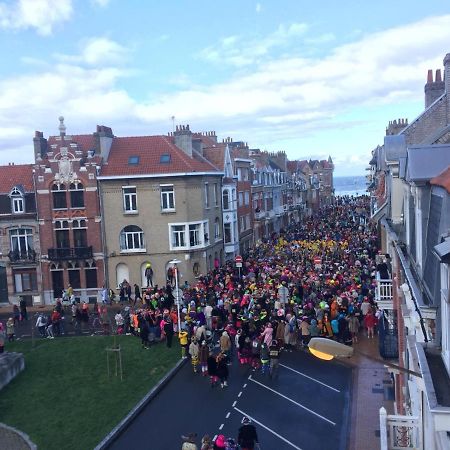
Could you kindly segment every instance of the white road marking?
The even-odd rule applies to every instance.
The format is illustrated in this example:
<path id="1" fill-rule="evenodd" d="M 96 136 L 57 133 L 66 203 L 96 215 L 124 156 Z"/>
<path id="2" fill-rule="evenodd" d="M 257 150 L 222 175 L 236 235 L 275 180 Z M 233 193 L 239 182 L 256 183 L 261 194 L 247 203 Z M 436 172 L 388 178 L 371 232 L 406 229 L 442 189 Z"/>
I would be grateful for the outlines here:
<path id="1" fill-rule="evenodd" d="M 243 388 L 246 388 L 247 387 L 247 383 L 246 382 L 243 386 Z"/>
<path id="2" fill-rule="evenodd" d="M 230 416 L 230 412 L 228 412 L 226 416 L 226 418 L 227 420 Z"/>
<path id="3" fill-rule="evenodd" d="M 301 404 L 284 395 L 273 389 L 256 380 L 252 378 L 250 378 L 251 381 L 280 396 L 293 403 L 314 415 L 329 423 L 334 426 L 337 424 L 335 423 L 321 415 L 313 411 Z"/>
<path id="4" fill-rule="evenodd" d="M 336 392 L 340 393 L 341 391 L 320 381 L 294 369 L 290 367 L 280 363 L 279 365 L 300 375 L 311 380 L 328 388 Z"/>
<path id="5" fill-rule="evenodd" d="M 214 435 L 213 439 L 213 443 L 215 441 L 218 435 L 216 435 L 218 434 Z"/>
<path id="6" fill-rule="evenodd" d="M 274 435 L 292 447 L 297 450 L 302 450 L 302 449 L 271 429 L 265 425 L 258 421 L 247 413 L 235 407 L 234 408 L 235 410 L 244 416 L 248 417 L 250 419 L 254 422 Z"/>
<path id="7" fill-rule="evenodd" d="M 237 402 L 238 401 L 234 401 L 234 403 L 232 405 L 233 409 L 234 408 Z"/>
<path id="8" fill-rule="evenodd" d="M 238 395 L 238 397 L 241 397 L 242 393 L 242 391 L 240 391 Z"/>
<path id="9" fill-rule="evenodd" d="M 224 424 L 222 423 L 219 428 L 219 430 L 222 430 L 224 426 Z"/>

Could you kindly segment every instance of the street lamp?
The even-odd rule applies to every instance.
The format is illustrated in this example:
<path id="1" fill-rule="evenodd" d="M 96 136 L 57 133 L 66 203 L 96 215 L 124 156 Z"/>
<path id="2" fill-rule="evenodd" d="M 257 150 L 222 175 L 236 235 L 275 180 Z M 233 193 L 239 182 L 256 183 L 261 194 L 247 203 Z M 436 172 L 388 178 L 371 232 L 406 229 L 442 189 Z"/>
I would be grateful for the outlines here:
<path id="1" fill-rule="evenodd" d="M 178 327 L 178 332 L 182 331 L 181 330 L 181 326 L 180 307 L 180 298 L 179 294 L 178 275 L 178 269 L 177 265 L 181 263 L 181 261 L 176 259 L 172 260 L 168 262 L 173 265 L 174 269 L 175 279 L 175 287 L 176 301 L 177 307 Z"/>
<path id="2" fill-rule="evenodd" d="M 423 377 L 421 373 L 402 367 L 379 358 L 373 357 L 373 356 L 355 349 L 351 347 L 330 339 L 318 337 L 314 337 L 310 341 L 308 346 L 311 353 L 318 358 L 326 360 L 331 360 L 334 358 L 349 358 L 356 354 L 362 355 L 368 359 L 382 363 L 384 365 L 399 371 L 405 373 L 419 377 Z"/>

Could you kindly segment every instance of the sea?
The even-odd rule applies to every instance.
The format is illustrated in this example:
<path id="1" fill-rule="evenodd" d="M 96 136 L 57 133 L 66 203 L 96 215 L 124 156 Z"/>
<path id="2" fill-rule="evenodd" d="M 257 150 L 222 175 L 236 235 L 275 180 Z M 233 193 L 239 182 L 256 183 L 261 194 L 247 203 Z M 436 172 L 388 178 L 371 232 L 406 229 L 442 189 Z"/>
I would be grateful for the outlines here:
<path id="1" fill-rule="evenodd" d="M 341 177 L 334 176 L 333 179 L 334 187 L 336 196 L 343 196 L 347 195 L 351 196 L 368 195 L 367 189 L 366 178 L 365 176 L 339 176 Z"/>

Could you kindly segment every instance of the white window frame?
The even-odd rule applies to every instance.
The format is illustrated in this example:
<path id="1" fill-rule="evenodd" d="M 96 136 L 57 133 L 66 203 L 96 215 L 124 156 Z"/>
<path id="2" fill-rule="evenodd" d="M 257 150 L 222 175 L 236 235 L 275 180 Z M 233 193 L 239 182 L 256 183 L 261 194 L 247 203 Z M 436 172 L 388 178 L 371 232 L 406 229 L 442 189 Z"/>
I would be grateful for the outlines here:
<path id="1" fill-rule="evenodd" d="M 169 245 L 170 250 L 185 250 L 203 248 L 207 247 L 210 241 L 209 234 L 209 221 L 194 221 L 196 222 L 172 223 L 168 223 Z M 191 234 L 193 226 L 198 226 L 196 242 L 196 244 L 191 245 Z M 179 242 L 183 241 L 184 245 L 176 245 L 176 240 Z M 174 233 L 176 233 L 178 237 L 175 239 Z M 204 238 L 208 235 L 208 241 Z"/>
<path id="2" fill-rule="evenodd" d="M 205 199 L 204 197 L 205 203 L 205 208 L 209 208 L 210 207 L 209 194 L 209 183 L 207 182 L 205 183 L 204 184 L 204 193 Z"/>
<path id="3" fill-rule="evenodd" d="M 145 252 L 146 248 L 144 234 L 143 230 L 137 226 L 141 230 L 139 231 L 124 231 L 126 227 L 123 228 L 120 232 L 119 240 L 120 252 L 123 253 L 128 253 Z M 125 247 L 121 246 L 123 241 L 125 243 Z M 135 246 L 135 239 L 137 239 L 137 246 Z M 128 246 L 131 242 L 133 246 Z M 128 225 L 131 226 L 135 226 L 137 225 Z"/>
<path id="4" fill-rule="evenodd" d="M 244 201 L 245 205 L 249 206 L 250 193 L 249 191 L 245 191 L 244 194 Z"/>
<path id="5" fill-rule="evenodd" d="M 244 195 L 243 191 L 239 191 L 238 196 L 238 207 L 240 207 L 244 205 Z"/>
<path id="6" fill-rule="evenodd" d="M 219 240 L 221 236 L 220 228 L 221 229 L 220 223 L 220 219 L 218 218 L 216 218 L 214 224 L 214 234 L 215 240 Z"/>
<path id="7" fill-rule="evenodd" d="M 218 186 L 218 183 L 214 183 L 213 188 L 213 192 L 214 204 L 216 207 L 219 206 Z"/>
<path id="8" fill-rule="evenodd" d="M 22 192 L 16 187 L 15 187 L 11 190 L 10 194 L 11 202 L 11 207 L 12 213 L 17 214 L 23 214 L 25 211 L 25 207 L 24 196 Z"/>
<path id="9" fill-rule="evenodd" d="M 176 210 L 175 203 L 175 192 L 173 184 L 164 184 L 160 186 L 160 204 L 162 212 L 173 212 Z M 166 203 L 166 206 L 163 204 Z M 168 189 L 171 188 L 171 190 Z"/>
<path id="10" fill-rule="evenodd" d="M 137 214 L 138 212 L 137 190 L 136 186 L 122 186 L 123 208 L 125 214 Z M 126 192 L 126 189 L 134 189 L 134 192 Z M 133 210 L 133 197 L 135 203 L 135 207 Z M 129 207 L 127 209 L 127 199 L 129 203 Z"/>
<path id="11" fill-rule="evenodd" d="M 33 229 L 24 227 L 22 228 L 14 228 L 9 230 L 10 241 L 10 245 L 11 251 L 17 251 L 20 253 L 25 253 L 34 250 L 33 233 Z M 15 241 L 17 245 L 13 245 Z"/>

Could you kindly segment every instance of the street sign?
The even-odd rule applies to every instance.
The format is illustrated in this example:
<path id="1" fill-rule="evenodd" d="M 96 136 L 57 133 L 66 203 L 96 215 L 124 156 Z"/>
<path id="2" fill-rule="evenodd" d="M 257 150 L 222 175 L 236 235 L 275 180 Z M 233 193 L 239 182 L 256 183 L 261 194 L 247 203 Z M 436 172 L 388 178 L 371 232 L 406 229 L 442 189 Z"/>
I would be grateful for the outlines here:
<path id="1" fill-rule="evenodd" d="M 242 266 L 242 260 L 243 262 L 242 256 L 238 255 L 235 258 L 235 264 L 237 268 L 241 268 Z"/>

